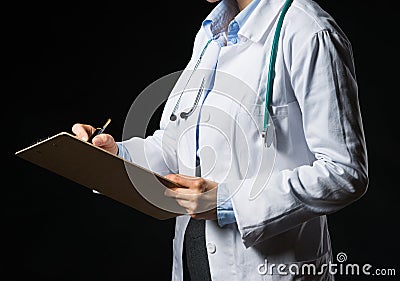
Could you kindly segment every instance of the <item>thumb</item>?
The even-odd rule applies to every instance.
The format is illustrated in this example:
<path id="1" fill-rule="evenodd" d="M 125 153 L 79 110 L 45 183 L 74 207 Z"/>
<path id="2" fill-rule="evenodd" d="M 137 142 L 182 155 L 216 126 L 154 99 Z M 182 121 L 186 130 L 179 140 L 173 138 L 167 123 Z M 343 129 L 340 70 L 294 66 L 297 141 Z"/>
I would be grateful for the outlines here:
<path id="1" fill-rule="evenodd" d="M 97 146 L 110 152 L 114 154 L 116 154 L 118 150 L 116 143 L 111 135 L 107 134 L 100 134 L 93 138 L 93 142 L 92 140 L 93 145 Z"/>

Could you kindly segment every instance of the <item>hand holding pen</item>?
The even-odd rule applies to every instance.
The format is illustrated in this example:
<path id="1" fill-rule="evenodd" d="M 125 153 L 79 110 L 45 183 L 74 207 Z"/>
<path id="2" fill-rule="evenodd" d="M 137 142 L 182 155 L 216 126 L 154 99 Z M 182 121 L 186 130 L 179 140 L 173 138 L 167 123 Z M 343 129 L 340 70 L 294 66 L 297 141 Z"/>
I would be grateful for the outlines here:
<path id="1" fill-rule="evenodd" d="M 94 137 L 96 137 L 98 135 L 102 134 L 111 121 L 111 120 L 109 117 L 106 122 L 103 126 L 104 127 L 98 128 L 96 128 L 96 129 L 91 135 L 87 141 L 91 143 L 92 143 Z"/>
<path id="2" fill-rule="evenodd" d="M 109 118 L 101 128 L 96 128 L 90 125 L 77 123 L 72 126 L 72 132 L 79 138 L 85 141 L 91 142 L 92 144 L 105 150 L 113 154 L 118 154 L 118 147 L 114 139 L 111 135 L 104 133 L 105 130 L 111 121 Z"/>

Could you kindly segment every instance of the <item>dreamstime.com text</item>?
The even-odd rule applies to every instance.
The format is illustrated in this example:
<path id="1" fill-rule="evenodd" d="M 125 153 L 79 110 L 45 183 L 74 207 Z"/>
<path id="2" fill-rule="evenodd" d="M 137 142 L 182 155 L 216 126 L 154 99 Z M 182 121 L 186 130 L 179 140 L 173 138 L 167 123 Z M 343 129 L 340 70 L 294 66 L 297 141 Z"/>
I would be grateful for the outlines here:
<path id="1" fill-rule="evenodd" d="M 303 263 L 300 265 L 296 263 L 290 264 L 280 264 L 268 263 L 267 258 L 263 264 L 258 265 L 257 270 L 260 275 L 276 274 L 281 275 L 313 275 L 317 276 L 326 274 L 327 272 L 332 275 L 360 275 L 383 276 L 395 276 L 397 271 L 393 268 L 375 268 L 370 264 L 367 263 L 362 265 L 353 263 L 349 263 L 345 264 L 347 257 L 346 253 L 340 252 L 336 257 L 337 263 L 330 262 L 322 264 L 317 267 L 314 263 Z"/>

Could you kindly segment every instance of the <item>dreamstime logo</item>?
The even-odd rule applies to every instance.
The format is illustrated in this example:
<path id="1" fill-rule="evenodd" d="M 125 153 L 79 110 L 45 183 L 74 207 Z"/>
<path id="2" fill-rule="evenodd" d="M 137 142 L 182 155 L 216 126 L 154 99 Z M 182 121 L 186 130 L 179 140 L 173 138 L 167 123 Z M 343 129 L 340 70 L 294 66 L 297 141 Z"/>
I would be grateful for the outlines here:
<path id="1" fill-rule="evenodd" d="M 199 69 L 194 72 L 188 71 L 180 71 L 165 76 L 150 84 L 133 102 L 125 120 L 122 139 L 123 143 L 134 149 L 133 162 L 161 175 L 172 173 L 195 175 L 196 168 L 196 134 L 200 131 L 201 138 L 198 143 L 198 154 L 201 160 L 201 175 L 218 182 L 223 182 L 234 179 L 234 190 L 239 191 L 245 180 L 249 200 L 254 200 L 266 187 L 274 166 L 276 153 L 275 127 L 271 117 L 268 132 L 268 146 L 264 146 L 264 140 L 262 136 L 265 106 L 262 98 L 242 81 L 226 73 L 218 72 L 218 81 L 207 81 L 214 75 L 208 70 Z M 184 215 L 186 211 L 173 199 L 164 195 L 165 187 L 156 176 L 137 177 L 133 166 L 126 163 L 125 167 L 132 183 L 140 194 L 152 204 L 167 211 Z M 145 138 L 149 123 L 156 111 L 160 107 L 164 108 L 159 130 L 149 137 Z M 207 208 L 198 210 L 200 213 L 213 208 L 207 204 Z"/>
<path id="2" fill-rule="evenodd" d="M 342 263 L 346 261 L 347 259 L 347 255 L 345 253 L 341 252 L 337 254 L 336 258 L 338 262 Z"/>
<path id="3" fill-rule="evenodd" d="M 273 274 L 284 275 L 312 275 L 319 276 L 327 274 L 334 275 L 351 275 L 392 276 L 396 276 L 396 270 L 393 268 L 375 268 L 370 264 L 366 263 L 361 265 L 356 263 L 352 263 L 344 264 L 348 260 L 347 253 L 341 252 L 336 255 L 336 260 L 338 263 L 329 262 L 320 264 L 316 263 L 299 263 L 279 264 L 269 263 L 266 258 L 263 264 L 258 265 L 257 272 L 261 275 L 269 275 Z"/>

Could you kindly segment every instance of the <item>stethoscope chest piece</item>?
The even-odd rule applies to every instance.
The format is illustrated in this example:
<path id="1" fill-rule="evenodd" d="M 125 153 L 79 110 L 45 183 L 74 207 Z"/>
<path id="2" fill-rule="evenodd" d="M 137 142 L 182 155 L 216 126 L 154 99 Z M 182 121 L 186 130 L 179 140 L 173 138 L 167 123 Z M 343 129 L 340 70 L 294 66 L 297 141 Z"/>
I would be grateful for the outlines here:
<path id="1" fill-rule="evenodd" d="M 263 142 L 264 147 L 268 148 L 271 146 L 274 141 L 275 137 L 275 130 L 273 124 L 269 124 L 266 129 L 261 132 L 261 134 Z"/>

